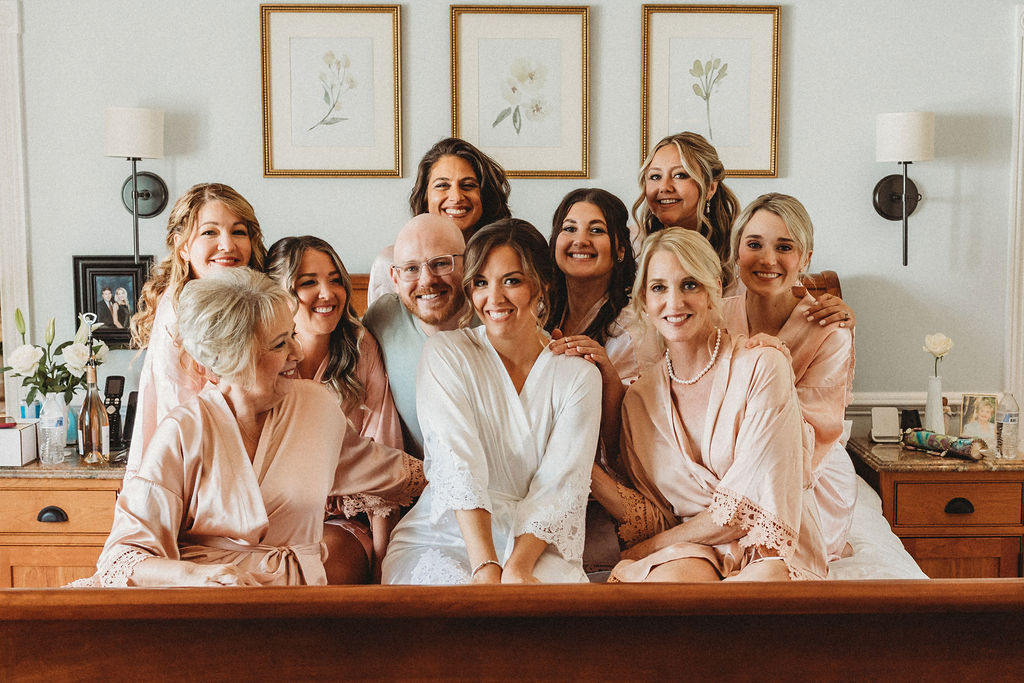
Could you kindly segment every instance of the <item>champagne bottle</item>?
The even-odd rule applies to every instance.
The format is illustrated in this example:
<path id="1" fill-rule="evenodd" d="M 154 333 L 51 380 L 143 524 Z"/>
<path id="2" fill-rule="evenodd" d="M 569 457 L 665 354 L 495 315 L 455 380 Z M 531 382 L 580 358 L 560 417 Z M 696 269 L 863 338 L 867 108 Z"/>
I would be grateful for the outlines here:
<path id="1" fill-rule="evenodd" d="M 103 400 L 97 385 L 97 372 L 94 362 L 91 358 L 86 367 L 87 391 L 78 419 L 78 434 L 79 454 L 84 464 L 93 465 L 105 465 L 109 463 L 110 444 L 108 419 Z"/>

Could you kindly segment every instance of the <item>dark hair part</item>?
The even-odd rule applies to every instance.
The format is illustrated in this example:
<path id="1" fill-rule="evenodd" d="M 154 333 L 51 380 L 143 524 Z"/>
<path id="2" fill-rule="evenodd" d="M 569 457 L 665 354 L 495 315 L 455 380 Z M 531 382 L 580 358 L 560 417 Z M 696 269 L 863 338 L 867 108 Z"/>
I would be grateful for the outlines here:
<path id="1" fill-rule="evenodd" d="M 646 200 L 646 176 L 655 155 L 662 148 L 670 144 L 676 147 L 685 170 L 698 185 L 699 193 L 697 210 L 698 230 L 709 241 L 723 265 L 723 283 L 727 285 L 731 278 L 731 273 L 727 272 L 726 266 L 729 260 L 729 238 L 733 222 L 740 209 L 739 201 L 734 193 L 724 184 L 725 170 L 716 150 L 702 135 L 688 131 L 664 137 L 654 146 L 644 161 L 638 179 L 640 194 L 633 206 L 633 216 L 644 237 L 666 228 L 653 213 Z M 717 189 L 709 199 L 710 186 L 717 181 Z"/>
<path id="2" fill-rule="evenodd" d="M 529 279 L 538 290 L 541 304 L 538 314 L 539 324 L 543 326 L 550 310 L 548 291 L 556 270 L 543 237 L 535 227 L 524 219 L 506 218 L 483 227 L 470 239 L 465 252 L 463 286 L 468 301 L 472 301 L 472 282 L 482 269 L 489 255 L 496 247 L 504 245 L 513 249 L 520 258 L 525 276 Z M 468 317 L 474 314 L 471 307 Z"/>
<path id="3" fill-rule="evenodd" d="M 568 193 L 555 210 L 552 221 L 552 229 L 549 240 L 549 254 L 553 262 L 557 263 L 555 256 L 556 242 L 567 214 L 575 204 L 582 202 L 593 204 L 603 213 L 610 241 L 613 264 L 607 290 L 608 299 L 583 333 L 604 346 L 610 333 L 610 328 L 620 312 L 628 303 L 636 272 L 636 262 L 630 239 L 627 208 L 619 198 L 607 191 L 599 188 L 579 188 Z M 562 323 L 568 304 L 567 284 L 564 273 L 556 266 L 549 294 L 551 310 L 545 327 L 549 332 Z M 616 259 L 620 248 L 623 252 L 622 260 Z"/>
<path id="4" fill-rule="evenodd" d="M 416 179 L 410 194 L 409 203 L 412 217 L 428 212 L 427 193 L 430 173 L 435 163 L 443 156 L 454 156 L 462 159 L 470 164 L 480 184 L 483 213 L 477 225 L 471 229 L 467 239 L 480 227 L 512 215 L 508 206 L 508 199 L 511 189 L 504 170 L 497 162 L 470 143 L 459 138 L 449 137 L 439 141 L 430 148 L 419 162 Z"/>
<path id="5" fill-rule="evenodd" d="M 355 373 L 359 358 L 359 343 L 363 330 L 353 303 L 353 291 L 351 278 L 338 254 L 328 242 L 315 236 L 306 235 L 281 238 L 272 245 L 268 253 L 266 269 L 269 276 L 281 287 L 290 293 L 297 304 L 298 298 L 295 287 L 302 259 L 307 250 L 312 249 L 327 255 L 339 273 L 346 293 L 346 302 L 341 318 L 329 337 L 327 361 L 322 381 L 337 393 L 343 405 L 348 406 L 361 401 L 364 388 Z"/>

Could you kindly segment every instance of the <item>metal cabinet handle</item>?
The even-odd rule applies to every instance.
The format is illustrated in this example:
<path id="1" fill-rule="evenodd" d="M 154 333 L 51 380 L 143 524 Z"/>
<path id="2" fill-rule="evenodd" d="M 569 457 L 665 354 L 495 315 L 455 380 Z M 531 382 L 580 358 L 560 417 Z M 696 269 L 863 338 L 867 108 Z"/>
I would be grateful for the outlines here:
<path id="1" fill-rule="evenodd" d="M 944 510 L 948 514 L 970 514 L 976 510 L 970 500 L 962 497 L 956 497 L 947 502 Z"/>
<path id="2" fill-rule="evenodd" d="M 60 507 L 50 505 L 52 506 L 47 506 L 40 510 L 37 516 L 37 521 L 47 523 L 56 523 L 69 521 L 67 513 Z"/>

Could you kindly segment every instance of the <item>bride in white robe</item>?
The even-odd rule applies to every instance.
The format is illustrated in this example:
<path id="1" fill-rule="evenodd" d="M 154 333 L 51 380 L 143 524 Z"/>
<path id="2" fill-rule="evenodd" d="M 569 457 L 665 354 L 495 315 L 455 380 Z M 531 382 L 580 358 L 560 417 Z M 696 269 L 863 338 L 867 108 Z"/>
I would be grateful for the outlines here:
<path id="1" fill-rule="evenodd" d="M 528 223 L 509 218 L 481 230 L 466 249 L 466 292 L 484 326 L 437 334 L 429 340 L 421 356 L 417 381 L 417 409 L 424 435 L 425 467 L 428 484 L 419 501 L 395 528 L 383 566 L 383 583 L 433 584 L 539 582 L 586 582 L 582 561 L 585 509 L 598 436 L 601 405 L 601 380 L 597 368 L 582 359 L 552 354 L 537 322 L 552 265 L 544 238 Z"/>

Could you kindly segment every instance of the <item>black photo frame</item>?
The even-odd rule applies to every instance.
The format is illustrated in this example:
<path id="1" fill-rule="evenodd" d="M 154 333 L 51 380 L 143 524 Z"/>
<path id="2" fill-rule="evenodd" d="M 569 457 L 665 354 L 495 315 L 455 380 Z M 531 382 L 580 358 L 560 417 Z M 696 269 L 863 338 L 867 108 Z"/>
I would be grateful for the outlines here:
<path id="1" fill-rule="evenodd" d="M 140 256 L 136 264 L 133 256 L 73 256 L 75 297 L 76 329 L 78 325 L 78 315 L 89 312 L 97 314 L 97 322 L 105 323 L 93 332 L 94 338 L 102 340 L 113 348 L 126 348 L 130 341 L 129 320 L 136 311 L 142 287 L 148 277 L 153 261 L 152 255 Z M 105 292 L 110 292 L 109 301 Z"/>

